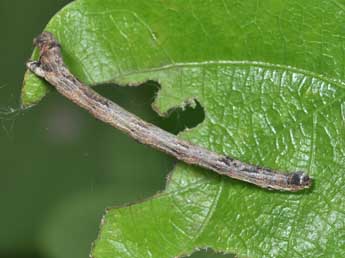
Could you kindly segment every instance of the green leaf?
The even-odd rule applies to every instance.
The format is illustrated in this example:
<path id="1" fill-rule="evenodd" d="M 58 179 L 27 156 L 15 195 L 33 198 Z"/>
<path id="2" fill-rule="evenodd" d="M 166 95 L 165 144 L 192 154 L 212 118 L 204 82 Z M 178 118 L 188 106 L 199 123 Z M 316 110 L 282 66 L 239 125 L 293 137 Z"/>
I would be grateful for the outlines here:
<path id="1" fill-rule="evenodd" d="M 189 254 L 200 248 L 210 247 L 217 251 L 252 257 L 345 257 L 345 193 L 343 172 L 345 168 L 345 125 L 344 40 L 345 6 L 339 1 L 286 0 L 268 1 L 159 1 L 81 0 L 73 3 L 58 13 L 49 23 L 47 29 L 55 34 L 62 44 L 64 57 L 70 69 L 83 81 L 91 85 L 107 82 L 113 82 L 124 85 L 137 85 L 148 80 L 158 81 L 162 87 L 154 103 L 155 109 L 162 114 L 177 106 L 192 105 L 196 99 L 205 109 L 205 120 L 197 127 L 183 132 L 178 136 L 218 152 L 255 164 L 286 171 L 305 170 L 315 179 L 313 189 L 298 193 L 270 192 L 247 184 L 216 175 L 212 172 L 178 163 L 169 178 L 167 187 L 163 192 L 144 202 L 117 209 L 109 209 L 103 219 L 100 233 L 92 252 L 92 257 L 174 257 Z M 24 83 L 23 96 L 31 94 L 28 102 L 22 101 L 26 105 L 38 102 L 44 94 L 44 84 L 35 82 L 30 78 Z"/>

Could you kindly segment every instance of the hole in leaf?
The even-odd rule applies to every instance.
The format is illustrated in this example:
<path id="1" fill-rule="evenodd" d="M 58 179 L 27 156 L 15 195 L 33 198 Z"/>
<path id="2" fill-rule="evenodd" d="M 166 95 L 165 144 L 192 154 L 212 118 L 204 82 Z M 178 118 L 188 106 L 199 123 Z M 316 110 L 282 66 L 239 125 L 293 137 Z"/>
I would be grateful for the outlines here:
<path id="1" fill-rule="evenodd" d="M 173 158 L 152 148 L 139 144 L 126 135 L 113 128 L 106 126 L 109 130 L 113 132 L 108 139 L 112 142 L 102 146 L 102 152 L 105 153 L 100 160 L 107 161 L 111 170 L 105 174 L 107 179 L 107 184 L 112 181 L 116 186 L 120 185 L 125 189 L 131 189 L 135 188 L 136 192 L 126 190 L 126 199 L 119 203 L 128 202 L 136 202 L 153 195 L 155 193 L 165 188 L 167 174 L 172 170 L 176 160 Z M 191 107 L 175 108 L 170 111 L 168 117 L 162 117 L 157 114 L 151 106 L 155 99 L 160 86 L 154 82 L 148 82 L 138 87 L 122 87 L 111 84 L 98 86 L 94 88 L 103 96 L 113 101 L 125 109 L 135 114 L 144 120 L 172 133 L 177 133 L 188 127 L 189 128 L 196 126 L 204 120 L 204 111 L 200 104 L 196 104 L 195 108 Z M 98 125 L 103 123 L 97 121 Z M 117 152 L 121 148 L 121 153 Z M 136 193 L 137 197 L 130 197 L 135 195 Z"/>
<path id="2" fill-rule="evenodd" d="M 190 256 L 187 257 L 189 258 L 235 258 L 236 256 L 232 254 L 227 254 L 217 253 L 210 249 L 206 249 L 208 250 L 201 250 L 194 253 Z"/>
<path id="3" fill-rule="evenodd" d="M 188 106 L 184 107 L 184 110 L 180 107 L 172 109 L 167 117 L 161 117 L 153 110 L 151 106 L 160 87 L 156 82 L 150 81 L 138 87 L 123 87 L 111 85 L 103 85 L 93 88 L 96 90 L 102 95 L 110 99 L 127 110 L 137 115 L 146 121 L 152 123 L 169 132 L 176 134 L 186 129 L 195 127 L 203 121 L 205 117 L 205 114 L 203 108 L 197 100 L 195 107 Z"/>

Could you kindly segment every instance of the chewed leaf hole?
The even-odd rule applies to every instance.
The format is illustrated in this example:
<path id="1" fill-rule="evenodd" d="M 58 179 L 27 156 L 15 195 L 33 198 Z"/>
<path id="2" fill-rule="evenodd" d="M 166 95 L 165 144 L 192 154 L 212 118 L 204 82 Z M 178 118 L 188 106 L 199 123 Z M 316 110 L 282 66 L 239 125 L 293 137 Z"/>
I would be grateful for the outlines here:
<path id="1" fill-rule="evenodd" d="M 202 250 L 201 250 L 194 253 L 190 256 L 186 256 L 184 257 L 193 258 L 235 258 L 236 256 L 232 254 L 227 254 L 217 253 L 210 249 L 204 250 L 206 249 Z"/>
<path id="2" fill-rule="evenodd" d="M 160 87 L 156 82 L 150 81 L 139 86 L 133 87 L 129 86 L 123 87 L 111 84 L 94 87 L 94 89 L 104 96 L 110 99 L 121 106 L 145 120 L 160 127 L 161 128 L 170 132 L 176 134 L 188 128 L 193 128 L 203 122 L 205 117 L 205 113 L 203 108 L 197 100 L 194 100 L 193 106 L 188 104 L 183 107 L 177 107 L 169 111 L 166 117 L 159 116 L 152 108 L 152 104 Z"/>

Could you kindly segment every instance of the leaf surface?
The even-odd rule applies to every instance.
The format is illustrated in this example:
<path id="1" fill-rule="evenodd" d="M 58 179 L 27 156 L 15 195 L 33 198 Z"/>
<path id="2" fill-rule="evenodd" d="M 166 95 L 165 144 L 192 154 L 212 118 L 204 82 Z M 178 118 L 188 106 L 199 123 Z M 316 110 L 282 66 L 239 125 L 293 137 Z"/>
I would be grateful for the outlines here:
<path id="1" fill-rule="evenodd" d="M 52 31 L 62 44 L 65 61 L 78 78 L 90 85 L 113 82 L 123 85 L 136 85 L 149 80 L 159 81 L 161 88 L 153 105 L 161 115 L 178 106 L 191 105 L 197 100 L 205 109 L 205 120 L 197 127 L 180 133 L 179 137 L 247 162 L 285 171 L 305 170 L 316 180 L 313 189 L 299 193 L 270 192 L 247 184 L 216 175 L 209 171 L 178 163 L 173 171 L 163 192 L 144 202 L 117 209 L 109 209 L 104 218 L 99 236 L 92 251 L 93 257 L 173 257 L 190 254 L 199 248 L 210 247 L 217 251 L 235 253 L 241 257 L 341 257 L 345 255 L 345 196 L 343 172 L 345 168 L 345 127 L 344 38 L 345 6 L 339 1 L 246 1 L 140 1 L 80 0 L 71 4 L 58 13 L 47 26 L 47 30 Z M 23 105 L 35 104 L 46 94 L 46 86 L 28 73 L 23 90 Z"/>

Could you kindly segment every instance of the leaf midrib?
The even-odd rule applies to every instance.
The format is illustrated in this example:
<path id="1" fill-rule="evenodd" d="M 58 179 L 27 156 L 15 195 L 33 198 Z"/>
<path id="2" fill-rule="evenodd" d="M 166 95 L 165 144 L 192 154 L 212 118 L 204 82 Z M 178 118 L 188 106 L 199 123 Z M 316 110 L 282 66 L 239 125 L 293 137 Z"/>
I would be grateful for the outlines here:
<path id="1" fill-rule="evenodd" d="M 139 71 L 134 71 L 122 74 L 109 81 L 123 85 L 122 82 L 133 76 L 152 73 L 167 70 L 178 68 L 193 67 L 207 66 L 214 65 L 237 66 L 250 67 L 269 68 L 273 70 L 280 70 L 298 73 L 307 77 L 312 77 L 331 84 L 341 89 L 345 89 L 345 82 L 339 79 L 331 78 L 319 73 L 296 67 L 279 64 L 274 64 L 266 62 L 256 61 L 248 61 L 246 60 L 242 61 L 220 60 L 209 60 L 211 61 L 197 62 L 188 62 L 176 63 L 158 67 L 154 67 L 146 69 Z M 133 85 L 140 84 L 144 82 L 133 82 L 129 82 Z M 150 77 L 145 80 L 151 79 Z"/>

